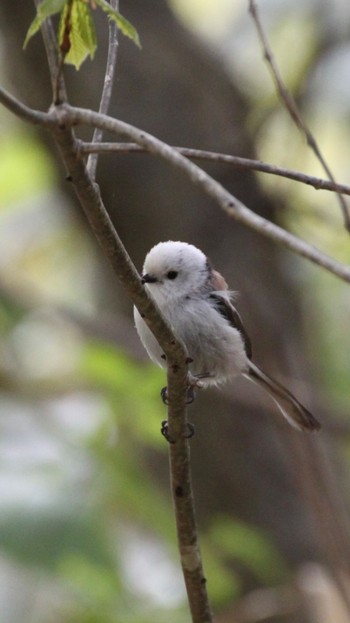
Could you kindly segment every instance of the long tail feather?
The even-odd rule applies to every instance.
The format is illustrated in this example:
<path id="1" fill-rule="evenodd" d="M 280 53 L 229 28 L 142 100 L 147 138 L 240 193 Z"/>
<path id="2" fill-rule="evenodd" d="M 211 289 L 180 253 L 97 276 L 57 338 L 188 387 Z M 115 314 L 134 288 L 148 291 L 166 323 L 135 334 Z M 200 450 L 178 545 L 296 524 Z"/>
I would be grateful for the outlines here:
<path id="1" fill-rule="evenodd" d="M 293 427 L 299 430 L 318 430 L 321 428 L 320 424 L 316 419 L 289 391 L 276 381 L 270 377 L 262 370 L 250 361 L 249 364 L 249 372 L 244 376 L 264 388 L 274 401 L 283 415 Z"/>

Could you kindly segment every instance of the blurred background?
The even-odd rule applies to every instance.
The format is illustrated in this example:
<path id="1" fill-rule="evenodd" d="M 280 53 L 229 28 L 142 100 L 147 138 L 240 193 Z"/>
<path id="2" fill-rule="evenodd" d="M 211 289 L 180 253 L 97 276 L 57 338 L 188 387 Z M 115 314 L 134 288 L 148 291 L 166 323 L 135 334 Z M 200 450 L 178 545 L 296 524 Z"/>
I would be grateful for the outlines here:
<path id="1" fill-rule="evenodd" d="M 158 431 L 166 410 L 158 397 L 165 375 L 148 361 L 134 331 L 131 305 L 90 233 L 49 136 L 20 122 L 0 108 L 0 196 L 0 623 L 139 623 L 190 620 L 179 565 L 169 486 L 167 448 Z M 299 435 L 282 420 L 267 397 L 240 379 L 220 391 L 208 390 L 189 409 L 197 432 L 191 443 L 194 491 L 209 593 L 220 623 L 344 623 L 350 620 L 349 459 L 350 291 L 346 284 L 228 219 L 211 200 L 165 163 L 143 154 L 100 156 L 97 175 L 108 210 L 139 271 L 147 250 L 160 240 L 184 240 L 199 246 L 240 294 L 237 304 L 253 342 L 255 361 L 289 387 L 323 423 L 321 434 Z M 151 132 L 172 144 L 253 157 L 322 177 L 322 170 L 277 98 L 244 0 L 124 0 L 119 8 L 141 34 L 142 51 L 121 37 L 111 114 Z M 345 0 L 260 0 L 261 16 L 283 75 L 338 181 L 349 183 L 350 137 L 350 4 Z M 346 263 L 350 258 L 350 245 L 335 196 L 280 178 L 234 169 L 230 165 L 201 165 L 255 212 L 278 223 Z M 40 35 L 21 51 L 26 31 L 35 13 L 31 2 L 18 3 L 15 20 L 13 0 L 1 0 L 1 83 L 28 104 L 45 111 L 51 103 L 49 76 Z M 94 62 L 87 61 L 79 73 L 67 66 L 66 72 L 70 101 L 81 106 L 97 108 L 103 79 L 108 31 L 105 16 L 96 14 L 100 45 Z"/>

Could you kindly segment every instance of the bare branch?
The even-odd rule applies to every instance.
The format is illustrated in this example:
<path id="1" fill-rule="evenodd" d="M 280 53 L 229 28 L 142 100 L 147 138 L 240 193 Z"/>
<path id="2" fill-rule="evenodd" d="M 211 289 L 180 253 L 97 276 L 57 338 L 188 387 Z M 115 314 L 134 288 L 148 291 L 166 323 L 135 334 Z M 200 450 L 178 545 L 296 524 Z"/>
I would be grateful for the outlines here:
<path id="1" fill-rule="evenodd" d="M 67 103 L 52 109 L 50 113 L 41 113 L 30 109 L 0 88 L 0 101 L 15 114 L 23 119 L 36 124 L 40 123 L 54 131 L 56 139 L 59 134 L 57 130 L 78 124 L 83 124 L 101 128 L 115 134 L 126 136 L 151 153 L 168 161 L 188 175 L 192 182 L 200 187 L 219 204 L 222 209 L 232 218 L 263 235 L 286 248 L 318 265 L 347 282 L 350 282 L 350 268 L 327 255 L 308 243 L 273 223 L 254 213 L 202 169 L 186 158 L 175 149 L 151 135 L 122 121 L 89 110 L 72 107 Z M 78 141 L 69 147 L 74 150 L 75 159 L 78 151 L 80 142 Z M 103 205 L 104 210 L 109 220 L 108 215 Z M 108 227 L 113 226 L 110 222 Z M 89 179 L 86 172 L 85 177 Z"/>
<path id="2" fill-rule="evenodd" d="M 99 110 L 100 113 L 107 114 L 108 112 L 111 99 L 117 61 L 118 43 L 118 29 L 117 24 L 111 20 L 109 22 L 109 41 L 105 75 L 103 88 Z M 87 170 L 92 180 L 94 180 L 96 176 L 96 172 L 98 157 L 98 152 L 93 152 L 89 157 L 87 164 Z M 103 134 L 102 130 L 98 128 L 95 128 L 92 141 L 93 144 L 101 142 Z M 110 3 L 113 9 L 118 10 L 119 4 L 119 0 L 110 0 Z"/>
<path id="3" fill-rule="evenodd" d="M 325 190 L 333 192 L 340 192 L 350 196 L 350 186 L 346 184 L 337 183 L 324 179 L 309 175 L 293 170 L 266 163 L 258 160 L 244 158 L 236 156 L 203 150 L 173 146 L 179 153 L 188 158 L 198 160 L 205 160 L 213 162 L 230 164 L 238 168 L 258 171 L 290 179 L 313 187 L 317 190 Z M 147 153 L 148 150 L 135 143 L 106 142 L 102 143 L 90 143 L 82 142 L 80 146 L 80 150 L 82 154 L 101 153 Z"/>
<path id="4" fill-rule="evenodd" d="M 181 170 L 190 178 L 193 183 L 200 187 L 219 204 L 222 209 L 232 218 L 301 256 L 324 268 L 333 274 L 350 283 L 350 268 L 327 255 L 318 249 L 273 223 L 254 213 L 202 169 L 167 144 L 147 133 L 124 122 L 89 110 L 63 105 L 51 114 L 56 114 L 62 123 L 73 124 L 84 124 L 102 128 L 114 134 L 126 136 L 140 145 L 151 153 L 168 161 Z"/>
<path id="5" fill-rule="evenodd" d="M 178 540 L 181 562 L 193 623 L 209 623 L 213 620 L 208 598 L 198 539 L 190 466 L 190 450 L 188 440 L 184 437 L 187 421 L 187 413 L 185 408 L 185 421 L 181 416 L 181 410 L 184 409 L 182 387 L 186 380 L 169 367 L 168 372 L 168 386 L 169 408 L 168 412 L 169 434 L 171 438 L 177 439 L 177 444 L 170 444 L 170 465 L 172 493 L 174 502 Z"/>
<path id="6" fill-rule="evenodd" d="M 57 124 L 57 120 L 53 119 L 51 113 L 44 113 L 28 107 L 1 87 L 0 88 L 0 103 L 1 103 L 16 116 L 24 121 L 28 122 L 35 125 L 50 126 Z"/>
<path id="7" fill-rule="evenodd" d="M 51 80 L 51 84 L 53 96 L 53 100 L 56 105 L 67 101 L 67 94 L 64 80 L 62 72 L 62 66 L 63 60 L 60 55 L 57 44 L 56 38 L 51 19 L 47 18 L 41 27 L 41 30 L 49 66 Z M 36 7 L 40 6 L 41 0 L 33 0 Z"/>
<path id="8" fill-rule="evenodd" d="M 305 135 L 307 142 L 322 166 L 329 179 L 334 183 L 336 183 L 333 175 L 312 133 L 300 113 L 294 99 L 284 84 L 281 73 L 275 59 L 267 36 L 263 28 L 260 18 L 256 1 L 254 0 L 249 0 L 249 11 L 255 24 L 258 35 L 264 52 L 264 56 L 269 66 L 279 95 L 291 117 L 301 132 Z M 350 217 L 347 205 L 341 194 L 337 192 L 338 201 L 343 214 L 344 224 L 345 228 L 350 232 Z"/>

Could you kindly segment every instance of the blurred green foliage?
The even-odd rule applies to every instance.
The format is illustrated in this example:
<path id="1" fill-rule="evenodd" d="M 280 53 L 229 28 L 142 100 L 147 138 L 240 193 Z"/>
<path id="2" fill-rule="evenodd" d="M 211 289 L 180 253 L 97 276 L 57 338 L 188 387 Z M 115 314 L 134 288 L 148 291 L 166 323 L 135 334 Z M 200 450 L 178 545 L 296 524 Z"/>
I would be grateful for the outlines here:
<path id="1" fill-rule="evenodd" d="M 2 210 L 7 210 L 14 206 L 18 205 L 19 201 L 32 196 L 40 190 L 50 189 L 57 179 L 55 168 L 47 152 L 37 138 L 35 134 L 27 130 L 19 131 L 15 126 L 12 131 L 7 133 L 2 137 L 1 146 L 0 187 L 0 204 Z"/>
<path id="2" fill-rule="evenodd" d="M 287 578 L 287 570 L 283 561 L 277 550 L 270 541 L 270 539 L 257 528 L 230 518 L 224 516 L 220 517 L 216 517 L 209 534 L 212 543 L 222 555 L 224 559 L 228 559 L 238 562 L 248 569 L 261 583 L 268 585 L 277 585 Z"/>
<path id="3" fill-rule="evenodd" d="M 163 438 L 159 435 L 160 423 L 165 416 L 166 410 L 160 399 L 160 389 L 165 382 L 165 373 L 152 364 L 139 365 L 110 345 L 91 341 L 86 343 L 82 356 L 80 369 L 84 377 L 107 396 L 118 419 L 118 426 L 123 429 L 131 431 L 135 437 L 146 443 L 152 443 L 164 449 Z"/>
<path id="4" fill-rule="evenodd" d="M 101 517 L 95 517 L 84 508 L 83 512 L 74 506 L 67 507 L 63 501 L 56 505 L 16 507 L 1 510 L 0 517 L 0 546 L 2 550 L 24 563 L 36 566 L 40 566 L 52 572 L 67 558 L 83 558 L 110 571 L 113 569 L 113 561 L 108 543 L 100 523 Z"/>

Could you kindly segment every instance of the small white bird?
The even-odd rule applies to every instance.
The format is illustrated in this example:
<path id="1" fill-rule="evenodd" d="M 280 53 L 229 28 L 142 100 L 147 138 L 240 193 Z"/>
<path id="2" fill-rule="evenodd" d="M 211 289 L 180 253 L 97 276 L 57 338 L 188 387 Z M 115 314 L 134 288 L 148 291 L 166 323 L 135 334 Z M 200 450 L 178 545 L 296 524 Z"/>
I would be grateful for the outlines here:
<path id="1" fill-rule="evenodd" d="M 159 243 L 150 250 L 145 259 L 143 269 L 142 280 L 176 337 L 182 341 L 192 362 L 189 367 L 192 378 L 198 379 L 198 386 L 218 385 L 239 374 L 259 384 L 268 392 L 290 424 L 300 430 L 316 430 L 320 428 L 320 424 L 308 410 L 286 389 L 270 377 L 252 362 L 251 344 L 238 313 L 231 301 L 232 296 L 223 277 L 213 269 L 204 253 L 193 245 L 181 242 L 168 241 Z M 157 341 L 136 308 L 134 308 L 135 325 L 141 340 L 150 358 L 159 365 L 166 368 L 165 356 Z"/>

